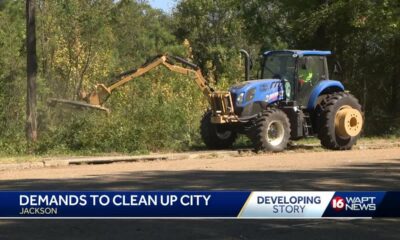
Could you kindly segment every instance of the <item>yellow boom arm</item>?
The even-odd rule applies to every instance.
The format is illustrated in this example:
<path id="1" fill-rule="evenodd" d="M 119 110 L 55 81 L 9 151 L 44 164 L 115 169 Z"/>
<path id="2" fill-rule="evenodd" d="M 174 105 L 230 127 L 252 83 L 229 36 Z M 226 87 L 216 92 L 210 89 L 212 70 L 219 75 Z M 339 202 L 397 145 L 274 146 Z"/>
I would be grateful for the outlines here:
<path id="1" fill-rule="evenodd" d="M 179 57 L 167 55 L 159 55 L 146 63 L 139 68 L 124 73 L 117 77 L 117 80 L 107 86 L 104 84 L 97 84 L 92 92 L 88 94 L 81 92 L 79 98 L 85 102 L 60 99 L 49 99 L 49 103 L 52 107 L 58 103 L 67 105 L 72 107 L 97 109 L 109 112 L 109 110 L 102 106 L 111 94 L 113 90 L 161 65 L 174 72 L 187 75 L 193 78 L 204 95 L 209 102 L 212 111 L 211 122 L 218 124 L 232 122 L 238 122 L 239 120 L 237 116 L 234 112 L 233 102 L 230 92 L 226 91 L 214 91 L 208 84 L 203 76 L 199 67 L 194 64 Z M 179 62 L 182 66 L 174 64 Z"/>
<path id="2" fill-rule="evenodd" d="M 140 76 L 161 65 L 165 67 L 171 71 L 187 75 L 193 77 L 196 83 L 208 100 L 210 95 L 215 90 L 208 86 L 207 82 L 203 76 L 199 67 L 179 57 L 165 55 L 161 55 L 154 58 L 137 69 L 133 70 L 126 74 L 123 74 L 120 79 L 108 86 L 101 84 L 97 84 L 94 91 L 89 94 L 90 95 L 81 94 L 81 98 L 90 104 L 102 106 L 112 92 L 112 91 L 130 81 Z M 174 61 L 179 62 L 183 65 L 189 67 L 184 67 L 177 65 L 173 63 Z"/>

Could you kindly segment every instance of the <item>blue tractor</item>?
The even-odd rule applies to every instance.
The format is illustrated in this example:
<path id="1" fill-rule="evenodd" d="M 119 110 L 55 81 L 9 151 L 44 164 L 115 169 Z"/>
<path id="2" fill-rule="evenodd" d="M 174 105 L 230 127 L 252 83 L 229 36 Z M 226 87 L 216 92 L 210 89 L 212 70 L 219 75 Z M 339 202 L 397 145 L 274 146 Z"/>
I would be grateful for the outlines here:
<path id="1" fill-rule="evenodd" d="M 296 140 L 305 137 L 316 136 L 321 140 L 321 144 L 328 149 L 343 150 L 349 149 L 356 143 L 363 126 L 363 118 L 360 104 L 356 98 L 347 92 L 341 82 L 329 79 L 327 57 L 332 52 L 328 51 L 312 51 L 296 50 L 268 51 L 263 54 L 260 80 L 249 80 L 250 62 L 249 54 L 245 51 L 241 50 L 245 57 L 245 72 L 246 80 L 231 87 L 229 91 L 217 91 L 210 87 L 198 66 L 180 57 L 169 55 L 157 55 L 138 68 L 127 71 L 119 75 L 106 84 L 97 84 L 91 92 L 81 91 L 78 96 L 81 101 L 73 101 L 62 99 L 49 99 L 49 103 L 53 106 L 58 103 L 81 108 L 92 108 L 109 112 L 104 106 L 111 93 L 132 80 L 137 78 L 158 67 L 163 66 L 171 71 L 186 75 L 194 80 L 210 104 L 210 108 L 204 115 L 201 121 L 201 137 L 208 148 L 215 149 L 228 148 L 232 146 L 238 134 L 245 134 L 251 139 L 257 151 L 283 151 L 287 146 L 289 139 Z"/>
<path id="2" fill-rule="evenodd" d="M 215 149 L 228 148 L 232 146 L 238 134 L 245 134 L 250 138 L 256 151 L 270 151 L 279 152 L 286 148 L 289 140 L 296 140 L 311 136 L 317 136 L 320 140 L 323 147 L 336 150 L 348 150 L 355 144 L 361 132 L 363 125 L 363 116 L 360 104 L 354 96 L 347 92 L 341 82 L 334 80 L 330 80 L 328 71 L 327 56 L 331 54 L 331 51 L 298 50 L 266 51 L 262 57 L 260 80 L 249 80 L 250 58 L 246 51 L 241 50 L 245 57 L 245 69 L 246 81 L 242 82 L 231 87 L 228 92 L 214 92 L 208 97 L 212 108 L 203 115 L 201 123 L 201 136 L 208 148 Z"/>

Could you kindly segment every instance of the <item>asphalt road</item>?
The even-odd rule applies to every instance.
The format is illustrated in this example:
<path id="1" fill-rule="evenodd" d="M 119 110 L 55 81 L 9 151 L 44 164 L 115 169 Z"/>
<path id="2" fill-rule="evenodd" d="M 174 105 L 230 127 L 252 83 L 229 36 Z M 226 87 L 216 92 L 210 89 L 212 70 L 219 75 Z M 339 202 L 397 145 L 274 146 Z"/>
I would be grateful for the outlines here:
<path id="1" fill-rule="evenodd" d="M 104 165 L 88 165 L 52 168 L 16 170 L 0 172 L 0 188 L 4 190 L 178 190 L 222 189 L 233 190 L 316 190 L 400 190 L 400 148 L 390 148 L 386 149 L 357 150 L 346 152 L 289 152 L 277 154 L 267 154 L 236 157 L 226 157 L 112 164 Z M 0 221 L 0 239 L 163 239 L 330 239 L 400 239 L 400 219 L 374 219 L 372 220 L 4 220 Z"/>

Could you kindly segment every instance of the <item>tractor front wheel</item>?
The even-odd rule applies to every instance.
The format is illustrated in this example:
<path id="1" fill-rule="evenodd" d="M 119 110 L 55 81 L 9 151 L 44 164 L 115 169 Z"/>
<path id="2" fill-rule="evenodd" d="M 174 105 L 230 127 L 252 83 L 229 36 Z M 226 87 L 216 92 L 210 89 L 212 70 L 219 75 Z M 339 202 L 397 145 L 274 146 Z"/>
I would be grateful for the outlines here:
<path id="1" fill-rule="evenodd" d="M 343 92 L 329 94 L 321 103 L 321 107 L 322 111 L 318 120 L 320 125 L 318 136 L 322 145 L 326 148 L 334 150 L 349 150 L 356 142 L 362 130 L 364 120 L 362 114 L 361 107 L 357 99 L 351 94 Z"/>
<path id="2" fill-rule="evenodd" d="M 211 111 L 207 111 L 204 115 L 201 121 L 200 133 L 203 141 L 209 149 L 224 149 L 232 147 L 233 143 L 236 140 L 237 134 L 225 124 L 215 124 L 211 123 L 211 115 L 212 115 Z"/>
<path id="3" fill-rule="evenodd" d="M 256 151 L 266 151 L 279 152 L 284 150 L 287 146 L 290 136 L 290 123 L 288 118 L 286 114 L 282 111 L 278 109 L 271 109 L 264 112 L 262 116 L 256 119 L 256 124 L 253 131 L 251 135 L 252 141 Z"/>

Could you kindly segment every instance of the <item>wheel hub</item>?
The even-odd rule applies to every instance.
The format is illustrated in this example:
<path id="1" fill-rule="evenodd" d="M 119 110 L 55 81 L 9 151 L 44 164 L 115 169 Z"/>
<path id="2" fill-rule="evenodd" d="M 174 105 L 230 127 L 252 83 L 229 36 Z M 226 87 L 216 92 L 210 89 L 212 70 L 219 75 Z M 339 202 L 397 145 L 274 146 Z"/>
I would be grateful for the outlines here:
<path id="1" fill-rule="evenodd" d="M 337 112 L 335 118 L 335 129 L 337 134 L 342 137 L 355 137 L 361 132 L 363 124 L 363 119 L 360 111 L 351 107 L 347 105 L 345 105 L 340 108 Z"/>
<path id="2" fill-rule="evenodd" d="M 266 133 L 267 140 L 270 144 L 274 146 L 278 145 L 283 141 L 284 137 L 284 128 L 282 123 L 277 121 L 273 121 L 269 123 L 267 130 L 267 135 Z"/>

